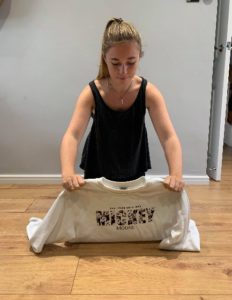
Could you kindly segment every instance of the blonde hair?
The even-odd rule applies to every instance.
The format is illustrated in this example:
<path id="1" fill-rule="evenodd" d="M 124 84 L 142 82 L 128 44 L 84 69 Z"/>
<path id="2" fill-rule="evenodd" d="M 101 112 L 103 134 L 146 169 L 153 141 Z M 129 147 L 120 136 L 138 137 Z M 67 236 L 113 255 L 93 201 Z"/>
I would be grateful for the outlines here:
<path id="1" fill-rule="evenodd" d="M 111 18 L 107 23 L 103 36 L 101 52 L 101 56 L 98 74 L 96 79 L 100 79 L 104 78 L 109 77 L 109 74 L 107 66 L 105 62 L 104 57 L 109 48 L 116 44 L 118 44 L 129 41 L 136 41 L 139 47 L 140 53 L 140 57 L 144 56 L 143 55 L 141 38 L 139 33 L 136 29 L 132 24 L 127 22 L 120 18 Z"/>

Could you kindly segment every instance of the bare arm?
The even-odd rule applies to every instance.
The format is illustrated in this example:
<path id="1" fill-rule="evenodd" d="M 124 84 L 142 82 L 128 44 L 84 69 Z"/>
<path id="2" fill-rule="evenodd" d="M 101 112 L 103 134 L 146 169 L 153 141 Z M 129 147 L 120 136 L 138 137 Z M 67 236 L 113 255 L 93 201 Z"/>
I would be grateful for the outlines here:
<path id="1" fill-rule="evenodd" d="M 88 124 L 92 111 L 94 107 L 94 101 L 92 93 L 90 87 L 86 86 L 81 93 L 76 103 L 75 109 L 72 116 L 70 123 L 63 137 L 60 148 L 61 172 L 62 173 L 63 185 L 67 190 L 73 190 L 84 184 L 84 181 L 80 175 L 75 174 L 75 165 L 79 147 L 82 138 L 84 134 Z"/>
<path id="2" fill-rule="evenodd" d="M 183 189 L 184 183 L 182 179 L 182 151 L 180 143 L 177 135 L 171 121 L 166 107 L 165 102 L 163 97 L 157 88 L 148 82 L 146 92 L 146 105 L 154 127 L 164 151 L 166 159 L 168 164 L 169 170 L 169 176 L 165 180 L 165 184 L 172 189 L 176 191 L 180 191 Z"/>

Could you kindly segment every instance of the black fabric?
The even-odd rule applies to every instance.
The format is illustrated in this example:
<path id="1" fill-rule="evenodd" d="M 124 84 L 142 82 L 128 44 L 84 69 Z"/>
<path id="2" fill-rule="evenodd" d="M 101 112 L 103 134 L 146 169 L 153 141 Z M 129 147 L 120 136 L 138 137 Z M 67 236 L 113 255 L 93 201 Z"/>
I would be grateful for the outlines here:
<path id="1" fill-rule="evenodd" d="M 147 132 L 145 125 L 145 115 L 146 111 L 145 102 L 145 92 L 147 80 L 142 77 L 141 85 L 136 99 L 130 108 L 125 111 L 118 111 L 110 109 L 102 98 L 93 80 L 89 83 L 95 100 L 95 112 L 93 116 L 93 123 L 89 134 L 86 140 L 82 154 L 82 158 L 80 166 L 85 172 L 84 177 L 89 178 L 105 177 L 110 180 L 119 181 L 132 180 L 144 175 L 147 170 L 151 169 L 151 165 L 148 145 Z"/>

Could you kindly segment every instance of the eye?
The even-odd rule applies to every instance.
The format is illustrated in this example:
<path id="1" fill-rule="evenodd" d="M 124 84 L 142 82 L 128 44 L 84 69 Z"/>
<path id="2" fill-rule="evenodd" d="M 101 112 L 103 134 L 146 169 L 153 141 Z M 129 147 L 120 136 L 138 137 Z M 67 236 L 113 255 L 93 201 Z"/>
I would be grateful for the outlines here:
<path id="1" fill-rule="evenodd" d="M 134 62 L 128 62 L 127 65 L 130 66 L 134 65 L 136 63 Z M 121 64 L 119 63 L 112 63 L 113 66 L 121 66 Z"/>

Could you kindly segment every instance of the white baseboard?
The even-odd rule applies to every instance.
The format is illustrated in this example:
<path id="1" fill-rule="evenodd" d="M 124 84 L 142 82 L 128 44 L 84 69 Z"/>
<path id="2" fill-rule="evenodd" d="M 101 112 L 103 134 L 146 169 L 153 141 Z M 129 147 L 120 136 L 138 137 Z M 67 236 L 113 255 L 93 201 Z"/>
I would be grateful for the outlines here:
<path id="1" fill-rule="evenodd" d="M 5 174 L 7 175 L 0 175 L 0 184 L 61 184 L 61 175 L 57 174 L 49 174 L 51 175 L 45 174 L 41 175 L 35 174 L 25 175 L 17 174 L 13 175 L 9 175 Z M 184 175 L 183 177 L 186 184 L 197 185 L 204 185 L 209 184 L 209 178 L 207 175 L 201 176 L 203 175 Z M 165 175 L 152 175 L 152 176 L 160 178 L 163 178 L 167 176 Z M 152 174 L 148 174 L 149 177 Z"/>
<path id="2" fill-rule="evenodd" d="M 187 184 L 196 185 L 205 185 L 209 184 L 210 179 L 209 178 L 207 175 L 183 175 L 184 182 Z M 159 178 L 164 178 L 168 175 L 154 175 L 148 174 L 148 176 L 153 176 Z"/>
<path id="3" fill-rule="evenodd" d="M 210 181 L 210 179 L 207 175 L 201 176 L 203 175 L 184 175 L 183 177 L 186 184 L 197 185 L 208 185 Z"/>

